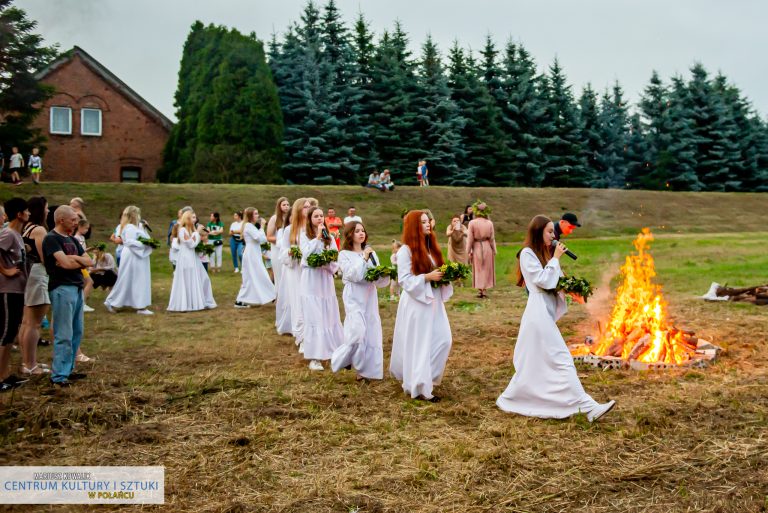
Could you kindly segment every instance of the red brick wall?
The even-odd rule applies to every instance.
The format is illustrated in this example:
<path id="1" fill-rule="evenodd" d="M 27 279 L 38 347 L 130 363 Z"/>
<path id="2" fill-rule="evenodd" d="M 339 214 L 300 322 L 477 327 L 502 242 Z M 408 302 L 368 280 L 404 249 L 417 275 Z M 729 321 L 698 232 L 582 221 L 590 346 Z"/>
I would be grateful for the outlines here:
<path id="1" fill-rule="evenodd" d="M 57 92 L 45 105 L 35 124 L 48 139 L 46 152 L 43 156 L 43 169 L 42 180 L 86 182 L 120 182 L 120 167 L 141 167 L 141 182 L 152 182 L 162 164 L 162 153 L 169 134 L 167 130 L 154 119 L 146 114 L 117 90 L 84 64 L 79 55 L 75 54 L 72 59 L 47 75 L 42 82 L 54 87 Z M 72 135 L 50 134 L 50 106 L 72 107 Z M 83 136 L 80 130 L 80 108 L 98 108 L 102 110 L 102 136 Z"/>

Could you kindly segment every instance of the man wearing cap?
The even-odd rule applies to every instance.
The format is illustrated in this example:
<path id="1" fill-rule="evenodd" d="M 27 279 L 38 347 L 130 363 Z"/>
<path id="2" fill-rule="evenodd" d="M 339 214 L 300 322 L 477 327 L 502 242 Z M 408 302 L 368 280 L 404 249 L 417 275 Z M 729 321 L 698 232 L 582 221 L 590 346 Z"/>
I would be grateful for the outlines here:
<path id="1" fill-rule="evenodd" d="M 570 235 L 574 231 L 576 227 L 580 227 L 581 225 L 578 221 L 577 216 L 574 214 L 569 212 L 563 214 L 560 221 L 554 225 L 555 236 L 555 240 L 560 240 L 561 236 L 564 237 Z"/>

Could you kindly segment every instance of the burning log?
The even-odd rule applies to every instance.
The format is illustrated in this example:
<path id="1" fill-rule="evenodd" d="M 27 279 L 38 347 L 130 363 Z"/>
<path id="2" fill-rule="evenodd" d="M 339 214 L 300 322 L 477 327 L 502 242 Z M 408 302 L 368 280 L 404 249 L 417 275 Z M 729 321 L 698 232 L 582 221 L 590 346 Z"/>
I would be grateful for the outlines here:
<path id="1" fill-rule="evenodd" d="M 647 334 L 641 338 L 635 344 L 629 353 L 628 360 L 637 360 L 639 356 L 647 350 L 650 346 L 651 337 L 650 334 Z"/>

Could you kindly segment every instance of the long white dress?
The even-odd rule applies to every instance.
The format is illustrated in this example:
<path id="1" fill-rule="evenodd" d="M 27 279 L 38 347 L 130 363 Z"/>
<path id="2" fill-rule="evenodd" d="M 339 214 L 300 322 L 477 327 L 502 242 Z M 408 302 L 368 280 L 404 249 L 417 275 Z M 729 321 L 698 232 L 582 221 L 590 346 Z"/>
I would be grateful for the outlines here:
<path id="1" fill-rule="evenodd" d="M 269 252 L 273 271 L 275 288 L 278 289 L 282 271 L 282 267 L 279 256 L 281 241 L 279 233 L 282 228 L 275 231 L 275 243 L 270 243 L 270 250 Z M 276 224 L 276 215 L 273 215 L 268 222 L 268 226 Z"/>
<path id="2" fill-rule="evenodd" d="M 178 251 L 168 308 L 168 311 L 185 312 L 216 308 L 216 303 L 213 297 L 210 279 L 194 249 L 200 241 L 200 236 L 196 231 L 191 233 L 188 238 L 188 231 L 183 227 L 178 230 Z"/>
<path id="3" fill-rule="evenodd" d="M 365 260 L 362 255 L 352 251 L 345 250 L 340 252 L 338 262 L 343 274 L 343 298 L 345 317 L 343 326 L 344 342 L 333 353 L 331 359 L 331 369 L 336 372 L 350 365 L 364 378 L 383 379 L 383 362 L 382 329 L 378 303 L 377 288 L 389 286 L 390 277 L 385 277 L 373 282 L 365 281 L 366 270 L 375 267 L 371 260 Z M 379 262 L 378 257 L 374 252 L 375 261 Z"/>
<path id="4" fill-rule="evenodd" d="M 506 389 L 496 401 L 497 406 L 505 412 L 543 418 L 565 418 L 580 412 L 587 412 L 599 404 L 585 392 L 578 378 L 573 359 L 555 322 L 566 312 L 567 308 L 563 295 L 547 291 L 555 288 L 561 273 L 559 259 L 551 258 L 546 266 L 542 266 L 535 254 L 530 248 L 524 248 L 520 255 L 521 270 L 529 293 L 528 301 L 521 321 L 513 358 L 515 373 Z"/>
<path id="5" fill-rule="evenodd" d="M 301 233 L 302 268 L 301 283 L 300 287 L 301 295 L 301 305 L 303 313 L 303 330 L 304 358 L 310 360 L 329 360 L 334 352 L 342 343 L 344 339 L 344 334 L 341 322 L 333 275 L 338 268 L 338 262 L 332 262 L 324 267 L 315 268 L 309 267 L 307 263 L 308 256 L 314 253 L 321 253 L 326 247 L 323 240 L 309 239 L 306 234 Z"/>
<path id="6" fill-rule="evenodd" d="M 396 316 L 390 367 L 390 374 L 401 382 L 403 390 L 413 398 L 421 396 L 427 399 L 432 399 L 433 386 L 440 385 L 452 344 L 452 335 L 444 303 L 453 295 L 452 284 L 435 288 L 425 279 L 425 275 L 414 275 L 412 270 L 411 251 L 407 245 L 403 245 L 397 252 L 398 281 L 402 288 Z"/>
<path id="7" fill-rule="evenodd" d="M 292 284 L 286 274 L 287 265 L 290 265 L 288 251 L 289 246 L 288 241 L 288 232 L 290 231 L 285 228 L 280 228 L 276 233 L 277 244 L 273 248 L 273 270 L 275 275 L 276 285 L 276 300 L 275 304 L 276 310 L 275 325 L 277 333 L 281 335 L 292 334 L 291 314 L 290 303 L 290 291 L 288 287 Z M 278 268 L 281 279 L 278 280 Z M 297 283 L 294 288 L 299 288 Z"/>
<path id="8" fill-rule="evenodd" d="M 268 241 L 262 229 L 249 222 L 245 226 L 243 230 L 243 237 L 245 245 L 241 267 L 242 284 L 236 300 L 241 303 L 253 305 L 263 305 L 275 300 L 276 295 L 274 286 L 264 265 L 261 249 L 261 244 Z"/>
<path id="9" fill-rule="evenodd" d="M 284 229 L 284 243 L 286 254 L 284 263 L 285 265 L 283 276 L 284 285 L 287 292 L 290 315 L 291 327 L 291 332 L 294 336 L 297 347 L 303 342 L 304 336 L 304 324 L 301 300 L 301 279 L 303 272 L 303 268 L 298 261 L 290 257 L 289 251 L 292 245 L 290 239 L 290 225 Z M 300 236 L 304 234 L 303 227 L 300 232 Z"/>
<path id="10" fill-rule="evenodd" d="M 151 305 L 151 281 L 150 258 L 153 249 L 138 241 L 138 237 L 150 238 L 144 230 L 132 224 L 127 224 L 123 229 L 121 235 L 123 249 L 121 253 L 120 267 L 116 283 L 103 304 L 113 308 L 123 308 L 144 309 Z"/>

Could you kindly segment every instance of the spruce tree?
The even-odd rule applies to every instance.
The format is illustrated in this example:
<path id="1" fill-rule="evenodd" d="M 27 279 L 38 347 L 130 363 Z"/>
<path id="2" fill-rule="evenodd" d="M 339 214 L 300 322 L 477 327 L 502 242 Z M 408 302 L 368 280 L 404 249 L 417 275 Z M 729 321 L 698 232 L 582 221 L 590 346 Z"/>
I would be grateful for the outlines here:
<path id="1" fill-rule="evenodd" d="M 596 93 L 588 83 L 584 88 L 579 100 L 579 110 L 580 130 L 582 137 L 581 147 L 582 153 L 582 159 L 591 176 L 600 177 L 605 175 L 602 155 L 605 149 L 600 113 Z M 590 185 L 594 187 L 601 187 L 606 186 L 598 178 Z"/>
<path id="2" fill-rule="evenodd" d="M 642 125 L 641 117 L 639 113 L 635 113 L 630 116 L 626 156 L 625 160 L 626 164 L 626 181 L 625 186 L 632 189 L 645 188 L 646 180 L 651 167 L 650 156 L 650 146 Z"/>
<path id="3" fill-rule="evenodd" d="M 639 110 L 642 116 L 643 129 L 646 134 L 648 147 L 648 163 L 642 176 L 631 177 L 631 186 L 648 189 L 665 189 L 671 173 L 670 167 L 673 163 L 670 149 L 674 136 L 670 114 L 670 97 L 669 92 L 660 79 L 657 72 L 653 71 L 649 84 L 645 89 L 639 103 Z"/>
<path id="4" fill-rule="evenodd" d="M 695 133 L 695 124 L 692 113 L 689 107 L 689 92 L 682 77 L 677 76 L 672 78 L 672 86 L 669 96 L 669 119 L 670 133 L 674 134 L 667 149 L 666 161 L 659 167 L 665 169 L 667 174 L 664 187 L 670 190 L 684 190 L 697 191 L 702 190 L 703 186 L 696 172 L 698 151 L 698 140 Z"/>
<path id="5" fill-rule="evenodd" d="M 626 154 L 629 136 L 629 124 L 627 108 L 620 85 L 616 81 L 611 92 L 606 91 L 602 98 L 600 113 L 600 129 L 602 133 L 603 147 L 599 157 L 601 164 L 601 174 L 595 176 L 596 186 L 607 188 L 622 188 L 626 186 L 626 179 L 627 169 Z"/>

